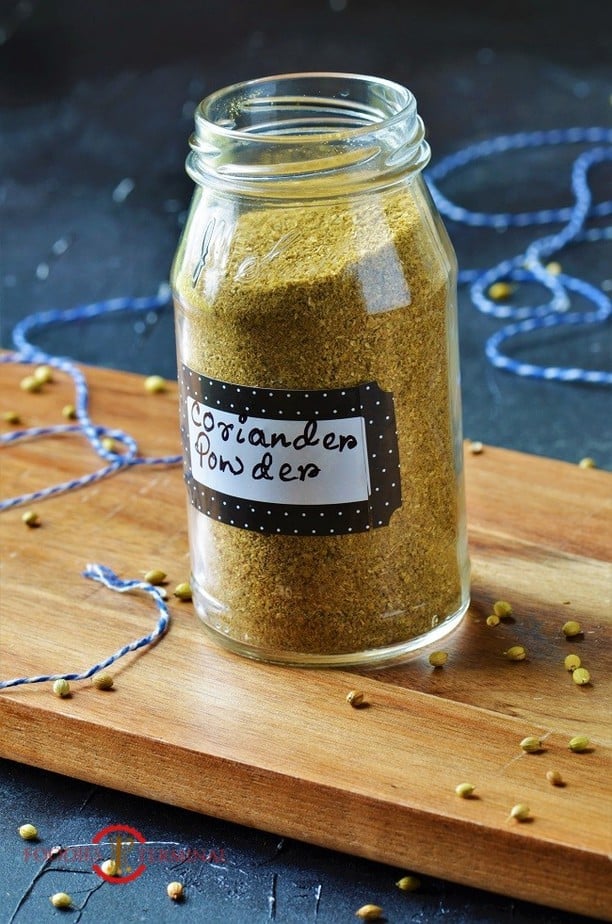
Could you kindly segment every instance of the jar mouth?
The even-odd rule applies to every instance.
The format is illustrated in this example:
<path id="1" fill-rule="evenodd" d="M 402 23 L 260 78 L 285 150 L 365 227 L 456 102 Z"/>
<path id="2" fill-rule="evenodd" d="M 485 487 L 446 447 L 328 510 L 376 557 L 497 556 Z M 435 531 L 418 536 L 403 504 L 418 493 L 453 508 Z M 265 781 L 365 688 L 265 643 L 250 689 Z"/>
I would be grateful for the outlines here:
<path id="1" fill-rule="evenodd" d="M 190 140 L 191 153 L 187 161 L 187 170 L 197 183 L 214 180 L 251 186 L 269 180 L 275 181 L 275 194 L 282 194 L 279 182 L 292 178 L 310 182 L 312 195 L 315 184 L 320 191 L 332 182 L 343 185 L 371 183 L 375 176 L 385 184 L 408 172 L 421 170 L 429 160 L 429 150 L 413 94 L 405 87 L 383 78 L 341 73 L 317 72 L 279 75 L 233 84 L 212 94 L 199 103 L 195 116 L 195 131 Z"/>
<path id="2" fill-rule="evenodd" d="M 320 72 L 277 75 L 234 84 L 212 94 L 199 103 L 196 119 L 201 118 L 218 131 L 234 138 L 243 135 L 250 140 L 256 135 L 265 135 L 267 140 L 277 139 L 281 144 L 287 141 L 287 136 L 302 133 L 321 138 L 353 136 L 371 132 L 373 126 L 381 127 L 393 121 L 416 116 L 416 100 L 409 90 L 389 80 L 346 73 L 342 74 Z"/>

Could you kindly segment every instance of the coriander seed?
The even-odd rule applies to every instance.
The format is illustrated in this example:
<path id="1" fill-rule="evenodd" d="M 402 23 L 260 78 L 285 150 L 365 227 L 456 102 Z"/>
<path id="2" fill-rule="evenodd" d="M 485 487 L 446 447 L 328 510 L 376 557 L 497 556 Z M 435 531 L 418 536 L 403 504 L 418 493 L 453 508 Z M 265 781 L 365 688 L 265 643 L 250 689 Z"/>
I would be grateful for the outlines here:
<path id="1" fill-rule="evenodd" d="M 563 786 L 563 779 L 561 773 L 557 770 L 549 770 L 546 774 L 546 779 L 554 786 Z"/>
<path id="2" fill-rule="evenodd" d="M 53 371 L 51 367 L 47 365 L 41 365 L 34 370 L 33 377 L 38 383 L 43 384 L 47 384 L 53 380 Z"/>
<path id="3" fill-rule="evenodd" d="M 173 593 L 179 600 L 184 601 L 192 601 L 192 590 L 190 584 L 187 582 L 182 582 L 177 585 L 174 590 Z"/>
<path id="4" fill-rule="evenodd" d="M 364 703 L 364 692 L 356 690 L 351 690 L 347 695 L 346 700 L 353 708 L 357 708 L 361 707 Z"/>
<path id="5" fill-rule="evenodd" d="M 72 404 L 65 404 L 62 409 L 62 416 L 68 420 L 72 420 L 77 418 L 77 412 L 76 407 Z"/>
<path id="6" fill-rule="evenodd" d="M 20 388 L 24 391 L 31 393 L 35 393 L 40 392 L 43 384 L 35 379 L 34 375 L 28 375 L 21 379 L 20 384 Z"/>
<path id="7" fill-rule="evenodd" d="M 513 646 L 506 651 L 504 653 L 507 658 L 512 661 L 521 661 L 526 659 L 527 653 L 526 649 L 522 646 Z"/>
<path id="8" fill-rule="evenodd" d="M 582 686 L 590 684 L 591 680 L 591 676 L 589 671 L 583 667 L 579 667 L 574 670 L 572 674 L 572 678 L 575 684 Z"/>
<path id="9" fill-rule="evenodd" d="M 363 920 L 380 920 L 383 915 L 383 908 L 374 904 L 366 904 L 361 907 L 355 912 L 355 916 Z"/>
<path id="10" fill-rule="evenodd" d="M 567 638 L 572 638 L 582 634 L 582 628 L 579 622 L 574 620 L 570 620 L 565 623 L 562 627 L 563 635 Z"/>
<path id="11" fill-rule="evenodd" d="M 581 660 L 579 656 L 575 654 L 570 654 L 565 657 L 564 662 L 565 669 L 572 672 L 581 666 Z"/>
<path id="12" fill-rule="evenodd" d="M 38 837 L 38 830 L 33 824 L 27 823 L 22 825 L 18 828 L 18 832 L 21 838 L 25 840 L 36 840 Z"/>
<path id="13" fill-rule="evenodd" d="M 437 651 L 430 654 L 428 660 L 431 666 L 435 668 L 439 668 L 445 665 L 448 660 L 449 654 L 445 651 Z"/>
<path id="14" fill-rule="evenodd" d="M 184 886 L 179 881 L 174 881 L 169 883 L 166 890 L 169 897 L 174 901 L 180 901 L 184 896 Z"/>
<path id="15" fill-rule="evenodd" d="M 514 290 L 514 286 L 507 282 L 503 281 L 495 282 L 489 287 L 488 292 L 489 297 L 495 301 L 507 300 Z"/>
<path id="16" fill-rule="evenodd" d="M 590 740 L 587 736 L 579 735 L 572 738 L 569 742 L 568 747 L 571 751 L 576 752 L 583 752 L 590 748 Z"/>
<path id="17" fill-rule="evenodd" d="M 117 864 L 115 859 L 110 858 L 101 863 L 100 867 L 103 873 L 110 877 L 115 877 L 117 874 Z"/>
<path id="18" fill-rule="evenodd" d="M 28 510 L 22 514 L 21 518 L 23 523 L 30 528 L 34 528 L 40 526 L 40 519 L 38 514 L 34 511 Z"/>
<path id="19" fill-rule="evenodd" d="M 102 672 L 94 675 L 92 682 L 96 688 L 103 691 L 107 691 L 113 688 L 114 682 L 113 676 L 107 672 Z"/>
<path id="20" fill-rule="evenodd" d="M 163 584 L 167 576 L 165 572 L 159 569 L 153 569 L 148 571 L 144 575 L 144 581 L 153 585 L 157 586 Z"/>
<path id="21" fill-rule="evenodd" d="M 527 819 L 530 814 L 530 810 L 529 806 L 523 803 L 520 803 L 513 806 L 508 817 L 508 820 L 513 819 L 519 821 L 523 821 Z"/>
<path id="22" fill-rule="evenodd" d="M 2 417 L 3 421 L 9 424 L 16 424 L 20 423 L 20 417 L 18 413 L 14 411 L 6 411 L 2 413 Z"/>
<path id="23" fill-rule="evenodd" d="M 53 684 L 53 693 L 60 698 L 65 698 L 71 696 L 71 691 L 69 682 L 65 678 L 61 678 L 56 680 Z"/>
<path id="24" fill-rule="evenodd" d="M 116 452 L 116 441 L 111 437 L 107 436 L 102 438 L 101 443 L 102 447 L 108 452 Z"/>
<path id="25" fill-rule="evenodd" d="M 499 600 L 494 603 L 493 607 L 493 611 L 500 619 L 507 618 L 511 616 L 513 611 L 511 604 L 503 600 Z"/>
<path id="26" fill-rule="evenodd" d="M 562 271 L 562 265 L 556 261 L 552 261 L 546 264 L 545 268 L 547 272 L 553 275 L 559 275 Z"/>
<path id="27" fill-rule="evenodd" d="M 144 390 L 151 394 L 166 392 L 167 384 L 164 378 L 159 375 L 151 375 L 146 378 L 144 382 Z"/>
<path id="28" fill-rule="evenodd" d="M 468 782 L 464 782 L 459 784 L 455 787 L 455 793 L 460 797 L 465 799 L 470 797 L 473 793 L 475 789 L 474 785 Z"/>
<path id="29" fill-rule="evenodd" d="M 396 885 L 400 890 L 409 892 L 418 890 L 421 886 L 421 882 L 419 878 L 411 874 L 409 874 L 400 878 L 396 883 Z"/>
<path id="30" fill-rule="evenodd" d="M 494 613 L 488 616 L 486 620 L 487 626 L 492 627 L 498 626 L 500 622 L 499 616 Z"/>
<path id="31" fill-rule="evenodd" d="M 593 458 L 589 457 L 585 457 L 580 460 L 578 464 L 580 468 L 585 469 L 591 469 L 597 467 L 597 463 Z"/>
<path id="32" fill-rule="evenodd" d="M 59 892 L 52 895 L 49 900 L 54 907 L 64 909 L 70 908 L 72 905 L 72 900 L 71 896 L 67 893 L 63 892 Z"/>
<path id="33" fill-rule="evenodd" d="M 540 738 L 534 736 L 530 736 L 521 740 L 520 747 L 524 752 L 529 753 L 536 753 L 542 750 L 542 742 Z"/>
<path id="34" fill-rule="evenodd" d="M 471 454 L 481 454 L 484 449 L 484 444 L 480 441 L 471 441 L 469 447 Z"/>

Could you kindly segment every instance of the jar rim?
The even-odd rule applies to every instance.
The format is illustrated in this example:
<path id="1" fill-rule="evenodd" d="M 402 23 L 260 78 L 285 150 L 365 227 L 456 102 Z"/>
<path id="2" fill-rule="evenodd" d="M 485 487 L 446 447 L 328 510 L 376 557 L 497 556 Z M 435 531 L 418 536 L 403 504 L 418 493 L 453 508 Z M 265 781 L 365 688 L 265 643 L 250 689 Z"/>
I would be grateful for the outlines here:
<path id="1" fill-rule="evenodd" d="M 347 119 L 354 117 L 356 123 L 333 130 L 329 128 L 319 132 L 308 132 L 308 139 L 313 141 L 356 138 L 387 128 L 392 128 L 396 123 L 417 117 L 416 100 L 411 91 L 401 84 L 386 78 L 347 72 L 316 71 L 284 73 L 236 82 L 219 89 L 208 95 L 196 107 L 196 127 L 228 139 L 252 142 L 259 138 L 273 144 L 295 144 L 295 133 L 267 131 L 259 133 L 238 128 L 227 119 L 221 119 L 219 112 L 215 118 L 212 111 L 223 102 L 238 99 L 243 93 L 242 104 L 256 102 L 260 106 L 272 103 L 272 98 L 258 95 L 258 91 L 265 87 L 280 82 L 297 85 L 299 81 L 336 83 L 344 81 L 348 87 L 365 86 L 386 91 L 386 99 L 378 93 L 377 97 L 381 105 L 395 103 L 394 108 L 386 113 L 358 101 L 342 91 L 330 96 L 305 95 L 296 91 L 294 98 L 313 103 L 317 100 L 334 104 L 340 112 L 344 111 Z M 286 98 L 276 96 L 273 101 L 277 104 Z M 363 119 L 359 124 L 356 115 L 361 115 Z M 366 120 L 368 111 L 374 117 Z"/>
<path id="2" fill-rule="evenodd" d="M 318 197 L 391 185 L 409 174 L 419 173 L 429 161 L 430 151 L 414 95 L 405 87 L 388 79 L 364 75 L 321 71 L 283 74 L 235 83 L 214 92 L 201 101 L 195 112 L 195 130 L 190 139 L 191 150 L 186 163 L 187 172 L 196 183 L 248 194 L 285 198 L 293 196 Z"/>

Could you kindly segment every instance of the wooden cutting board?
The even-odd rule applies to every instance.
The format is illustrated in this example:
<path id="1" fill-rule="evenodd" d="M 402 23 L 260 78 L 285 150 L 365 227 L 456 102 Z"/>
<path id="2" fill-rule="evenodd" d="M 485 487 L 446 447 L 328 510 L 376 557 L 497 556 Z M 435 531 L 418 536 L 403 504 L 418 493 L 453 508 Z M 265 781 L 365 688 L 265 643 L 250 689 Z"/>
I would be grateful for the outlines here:
<path id="1" fill-rule="evenodd" d="M 487 447 L 481 455 L 466 455 L 474 602 L 463 624 L 443 645 L 450 657 L 444 669 L 432 670 L 425 653 L 400 666 L 367 671 L 297 670 L 249 662 L 219 649 L 203 635 L 190 604 L 170 599 L 172 628 L 154 648 L 125 657 L 114 669 L 116 690 L 104 694 L 87 682 L 74 684 L 71 699 L 57 699 L 45 683 L 0 691 L 0 753 L 7 758 L 408 869 L 598 917 L 612 914 L 608 856 L 612 846 L 610 772 L 611 476 L 603 472 Z M 128 579 L 155 567 L 167 571 L 171 587 L 189 577 L 184 496 L 181 469 L 139 467 L 36 506 L 42 526 L 32 530 L 21 523 L 22 507 L 0 516 L 2 576 L 0 637 L 2 678 L 84 669 L 152 628 L 157 614 L 147 594 L 116 594 L 80 576 L 86 562 L 101 562 Z M 179 452 L 176 385 L 163 394 L 146 394 L 141 377 L 89 368 L 92 417 L 97 423 L 122 427 L 136 437 L 143 454 Z M 1 453 L 1 497 L 24 493 L 98 468 L 99 460 L 80 436 L 63 435 L 15 444 Z M 62 422 L 61 407 L 73 399 L 70 380 L 59 376 L 39 394 L 23 393 L 18 384 L 28 367 L 0 365 L 0 410 L 16 409 L 26 426 Z M 593 675 L 591 685 L 578 688 L 562 664 L 568 652 L 577 652 Z M 484 622 L 497 598 L 511 601 L 515 618 L 492 629 Z M 566 744 L 575 734 L 587 734 L 594 745 L 588 753 L 571 753 Z M 518 744 L 527 734 L 544 737 L 544 751 L 525 755 Z M 585 634 L 569 643 L 560 628 L 570 617 L 580 620 Z M 511 807 L 520 801 L 531 806 L 530 822 L 507 821 Z M 513 644 L 524 644 L 530 655 L 524 662 L 509 662 L 502 653 Z M 369 707 L 355 710 L 344 699 L 351 688 L 363 689 Z M 458 799 L 453 789 L 464 780 L 477 786 L 473 800 Z M 544 774 L 558 768 L 567 785 L 552 787 Z"/>

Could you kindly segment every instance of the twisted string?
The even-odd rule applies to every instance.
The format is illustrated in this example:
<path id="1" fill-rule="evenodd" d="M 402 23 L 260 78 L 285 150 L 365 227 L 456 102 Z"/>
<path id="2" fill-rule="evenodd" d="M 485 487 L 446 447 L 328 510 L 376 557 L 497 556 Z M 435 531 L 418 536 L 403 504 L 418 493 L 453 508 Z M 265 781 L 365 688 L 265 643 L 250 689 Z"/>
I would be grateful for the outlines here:
<path id="1" fill-rule="evenodd" d="M 593 205 L 587 172 L 594 166 L 612 159 L 612 147 L 596 147 L 580 154 L 574 162 L 571 173 L 571 188 L 575 203 L 571 207 L 514 213 L 491 213 L 471 211 L 454 203 L 442 194 L 436 184 L 452 172 L 478 160 L 510 151 L 553 145 L 585 143 L 611 145 L 612 129 L 593 127 L 499 136 L 464 148 L 434 165 L 427 173 L 428 186 L 440 212 L 452 221 L 475 227 L 498 229 L 564 222 L 565 226 L 556 233 L 535 239 L 523 253 L 499 263 L 489 269 L 467 269 L 459 272 L 459 282 L 469 284 L 472 302 L 482 314 L 512 321 L 490 337 L 485 344 L 485 356 L 495 366 L 520 376 L 539 379 L 605 385 L 612 385 L 612 373 L 604 370 L 585 370 L 578 367 L 543 366 L 519 361 L 500 349 L 515 337 L 558 326 L 601 324 L 612 316 L 612 302 L 605 293 L 585 280 L 563 274 L 556 275 L 547 270 L 543 262 L 570 245 L 586 241 L 609 240 L 612 236 L 612 228 L 584 228 L 588 218 L 612 215 L 612 200 Z M 494 301 L 486 294 L 494 283 L 507 280 L 539 283 L 550 291 L 551 299 L 540 305 L 517 308 Z M 572 292 L 592 303 L 596 310 L 569 312 Z"/>
<path id="2" fill-rule="evenodd" d="M 72 378 L 75 389 L 76 424 L 18 429 L 0 436 L 0 446 L 13 444 L 21 440 L 63 434 L 81 434 L 88 440 L 94 450 L 107 464 L 94 472 L 36 491 L 0 501 L 0 511 L 35 502 L 95 483 L 123 469 L 143 465 L 175 465 L 181 462 L 181 455 L 149 457 L 139 455 L 136 440 L 122 430 L 93 424 L 89 414 L 89 391 L 86 379 L 81 370 L 68 358 L 53 356 L 34 346 L 27 338 L 33 333 L 47 327 L 95 317 L 118 311 L 140 311 L 163 308 L 168 304 L 169 296 L 165 292 L 156 296 L 137 298 L 117 298 L 65 310 L 54 310 L 32 314 L 17 324 L 13 331 L 13 343 L 18 350 L 0 355 L 0 362 L 35 363 L 48 365 L 65 373 Z M 111 438 L 123 451 L 108 450 L 103 443 L 103 438 Z"/>
<path id="3" fill-rule="evenodd" d="M 122 593 L 140 589 L 152 596 L 160 614 L 155 627 L 152 632 L 124 646 L 102 661 L 79 673 L 74 672 L 57 674 L 50 674 L 16 678 L 0 682 L 0 690 L 21 685 L 59 680 L 78 681 L 88 679 L 129 653 L 151 645 L 166 632 L 170 619 L 169 611 L 159 588 L 141 580 L 122 580 L 109 568 L 100 564 L 88 564 L 82 576 L 96 581 L 113 590 Z"/>

